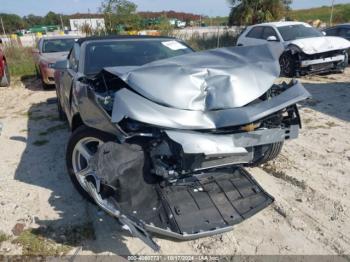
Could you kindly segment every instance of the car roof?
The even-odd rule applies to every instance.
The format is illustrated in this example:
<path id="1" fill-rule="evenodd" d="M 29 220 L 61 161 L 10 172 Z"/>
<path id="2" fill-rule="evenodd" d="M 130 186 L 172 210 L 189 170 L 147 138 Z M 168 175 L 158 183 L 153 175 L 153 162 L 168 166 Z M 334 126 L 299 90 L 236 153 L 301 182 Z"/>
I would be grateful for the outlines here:
<path id="1" fill-rule="evenodd" d="M 279 22 L 270 22 L 258 24 L 253 26 L 253 27 L 256 26 L 269 26 L 280 27 L 284 26 L 301 25 L 309 25 L 303 22 L 291 21 L 281 21 Z"/>
<path id="2" fill-rule="evenodd" d="M 338 27 L 343 26 L 350 27 L 350 23 L 342 23 L 344 24 L 339 24 L 332 27 Z"/>
<path id="3" fill-rule="evenodd" d="M 142 40 L 147 39 L 177 39 L 173 37 L 163 36 L 154 36 L 136 35 L 111 35 L 109 36 L 96 36 L 80 38 L 78 39 L 77 43 L 80 45 L 85 42 L 90 41 L 97 41 L 110 40 L 114 40 L 135 39 L 137 40 L 138 39 Z"/>
<path id="4" fill-rule="evenodd" d="M 51 39 L 76 39 L 81 37 L 78 35 L 54 35 L 52 36 L 44 36 L 40 39 L 50 40 Z"/>

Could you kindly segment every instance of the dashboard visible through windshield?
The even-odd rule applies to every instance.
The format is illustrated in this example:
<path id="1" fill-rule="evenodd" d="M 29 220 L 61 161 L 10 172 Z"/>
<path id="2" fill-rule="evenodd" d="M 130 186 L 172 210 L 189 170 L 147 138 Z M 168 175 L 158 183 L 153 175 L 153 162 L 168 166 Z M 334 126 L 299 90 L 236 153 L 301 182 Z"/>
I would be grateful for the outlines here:
<path id="1" fill-rule="evenodd" d="M 89 43 L 86 47 L 85 72 L 86 75 L 91 75 L 96 74 L 106 67 L 125 66 L 140 66 L 154 61 L 173 57 L 193 52 L 193 50 L 181 42 L 170 39 L 159 39 L 155 40 L 123 40 L 101 41 Z"/>
<path id="2" fill-rule="evenodd" d="M 316 37 L 320 37 L 324 35 L 319 31 L 311 27 L 308 27 L 304 25 L 300 24 L 298 25 L 294 25 L 278 27 L 278 31 L 279 31 L 284 41 L 290 41 L 298 39 Z"/>
<path id="3" fill-rule="evenodd" d="M 75 39 L 71 38 L 67 39 L 51 39 L 45 40 L 43 41 L 42 52 L 45 53 L 67 52 L 69 52 L 73 46 L 75 42 Z"/>

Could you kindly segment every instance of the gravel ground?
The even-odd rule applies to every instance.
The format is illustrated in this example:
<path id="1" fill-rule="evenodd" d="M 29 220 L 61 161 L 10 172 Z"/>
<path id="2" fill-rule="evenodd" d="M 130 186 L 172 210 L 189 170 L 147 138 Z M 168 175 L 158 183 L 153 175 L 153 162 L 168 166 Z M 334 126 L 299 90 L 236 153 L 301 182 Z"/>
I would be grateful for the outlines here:
<path id="1" fill-rule="evenodd" d="M 350 110 L 350 68 L 343 74 L 304 77 L 301 81 L 314 97 L 300 106 L 303 123 L 300 138 L 286 143 L 281 154 L 277 160 L 263 167 L 248 169 L 266 191 L 275 197 L 275 202 L 263 211 L 235 227 L 233 231 L 224 234 L 192 241 L 182 242 L 159 238 L 154 239 L 161 247 L 160 254 L 210 254 L 214 255 L 239 254 L 349 254 L 350 246 Z M 56 106 L 50 99 L 55 97 L 55 91 L 43 91 L 40 87 L 40 81 L 32 78 L 19 80 L 15 78 L 11 88 L 0 88 L 0 120 L 4 125 L 0 143 L 0 254 L 29 254 L 33 248 L 23 240 L 26 232 L 31 232 L 31 237 L 40 239 L 42 245 L 49 245 L 53 248 L 62 244 L 68 246 L 69 254 L 155 254 L 152 250 L 120 228 L 116 221 L 82 199 L 74 189 L 66 173 L 64 158 L 66 145 L 69 135 L 66 125 L 57 119 Z M 45 254 L 46 249 L 37 251 Z"/>

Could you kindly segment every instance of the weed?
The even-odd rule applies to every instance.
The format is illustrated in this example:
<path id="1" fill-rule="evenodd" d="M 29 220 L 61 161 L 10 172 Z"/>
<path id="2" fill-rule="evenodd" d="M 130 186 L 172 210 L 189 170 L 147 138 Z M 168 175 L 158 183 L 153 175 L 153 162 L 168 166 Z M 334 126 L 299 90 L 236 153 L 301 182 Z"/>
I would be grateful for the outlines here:
<path id="1" fill-rule="evenodd" d="M 0 243 L 1 243 L 8 240 L 10 237 L 4 233 L 0 231 Z"/>
<path id="2" fill-rule="evenodd" d="M 331 121 L 327 121 L 326 124 L 329 128 L 335 127 L 338 126 L 335 122 Z"/>
<path id="3" fill-rule="evenodd" d="M 38 234 L 36 229 L 30 229 L 23 231 L 19 237 L 12 242 L 22 246 L 22 255 L 39 256 L 37 255 L 46 256 L 54 256 L 66 254 L 72 248 L 66 245 L 57 245 L 57 243 L 42 236 L 42 235 Z"/>
<path id="4" fill-rule="evenodd" d="M 23 247 L 23 255 L 50 256 L 64 255 L 74 246 L 81 244 L 83 240 L 95 239 L 95 233 L 94 228 L 92 223 L 88 222 L 80 225 L 75 225 L 60 229 L 55 229 L 50 226 L 46 227 L 42 227 L 35 229 L 30 229 L 23 231 L 21 235 L 16 239 L 11 242 L 19 244 Z"/>
<path id="5" fill-rule="evenodd" d="M 5 50 L 5 54 L 7 59 L 10 71 L 11 76 L 35 75 L 36 74 L 34 61 L 31 48 L 14 46 L 10 46 L 12 47 L 7 47 Z"/>
<path id="6" fill-rule="evenodd" d="M 42 140 L 35 140 L 37 141 L 33 142 L 33 145 L 38 146 L 42 146 L 48 143 L 49 141 L 44 139 Z"/>
<path id="7" fill-rule="evenodd" d="M 66 124 L 64 123 L 65 124 L 61 124 L 53 126 L 47 129 L 46 132 L 48 134 L 55 132 L 59 130 L 62 130 L 67 128 Z"/>

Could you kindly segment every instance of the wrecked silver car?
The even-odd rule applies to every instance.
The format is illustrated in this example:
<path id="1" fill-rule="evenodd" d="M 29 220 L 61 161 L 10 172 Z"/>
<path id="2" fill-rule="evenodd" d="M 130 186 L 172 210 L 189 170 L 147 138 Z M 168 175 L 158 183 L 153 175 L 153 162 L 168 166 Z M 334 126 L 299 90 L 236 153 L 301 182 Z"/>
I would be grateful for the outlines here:
<path id="1" fill-rule="evenodd" d="M 278 155 L 285 140 L 297 138 L 300 125 L 300 119 L 296 103 L 310 97 L 308 93 L 298 81 L 278 85 L 274 83 L 280 72 L 278 59 L 283 50 L 273 50 L 266 46 L 224 48 L 201 52 L 195 52 L 184 43 L 172 38 L 134 37 L 90 38 L 81 39 L 76 43 L 67 60 L 56 63 L 56 88 L 58 96 L 58 108 L 61 116 L 68 119 L 72 132 L 67 148 L 66 161 L 69 174 L 74 184 L 82 195 L 116 218 L 135 236 L 140 238 L 155 250 L 160 249 L 152 239 L 153 234 L 187 240 L 224 232 L 271 204 L 274 198 L 266 193 L 243 167 L 265 163 Z"/>

